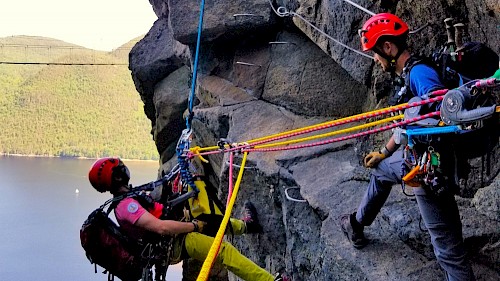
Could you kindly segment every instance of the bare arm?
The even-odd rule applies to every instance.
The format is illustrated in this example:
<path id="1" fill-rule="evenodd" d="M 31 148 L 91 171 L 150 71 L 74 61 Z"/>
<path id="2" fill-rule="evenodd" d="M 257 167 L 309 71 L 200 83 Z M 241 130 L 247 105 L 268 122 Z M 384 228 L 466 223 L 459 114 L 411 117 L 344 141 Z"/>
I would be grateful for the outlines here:
<path id="1" fill-rule="evenodd" d="M 192 232 L 196 229 L 192 222 L 181 222 L 170 220 L 161 220 L 152 215 L 149 212 L 145 212 L 135 223 L 136 226 L 158 234 L 163 235 L 172 235 Z"/>

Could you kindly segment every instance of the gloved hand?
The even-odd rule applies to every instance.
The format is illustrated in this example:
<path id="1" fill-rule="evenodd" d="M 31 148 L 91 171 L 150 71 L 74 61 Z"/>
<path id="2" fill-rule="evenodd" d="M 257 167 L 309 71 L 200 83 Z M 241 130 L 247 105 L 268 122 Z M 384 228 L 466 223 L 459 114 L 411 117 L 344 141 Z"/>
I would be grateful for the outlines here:
<path id="1" fill-rule="evenodd" d="M 379 151 L 375 152 L 372 152 L 367 155 L 364 159 L 364 165 L 369 168 L 372 168 L 378 165 L 378 163 L 387 157 L 387 155 Z"/>
<path id="2" fill-rule="evenodd" d="M 197 232 L 202 233 L 204 227 L 207 223 L 203 221 L 200 221 L 195 219 L 191 221 L 194 226 L 194 232 Z"/>

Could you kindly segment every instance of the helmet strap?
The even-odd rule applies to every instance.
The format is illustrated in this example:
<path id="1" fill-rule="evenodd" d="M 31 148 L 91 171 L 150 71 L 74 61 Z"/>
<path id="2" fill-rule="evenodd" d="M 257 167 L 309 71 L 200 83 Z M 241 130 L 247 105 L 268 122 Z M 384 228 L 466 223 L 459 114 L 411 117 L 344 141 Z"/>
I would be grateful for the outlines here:
<path id="1" fill-rule="evenodd" d="M 373 48 L 373 51 L 385 59 L 389 62 L 388 71 L 390 73 L 392 81 L 393 80 L 394 80 L 396 76 L 396 65 L 397 61 L 405 49 L 405 48 L 398 46 L 398 50 L 397 54 L 393 57 L 384 53 L 384 52 L 377 48 Z"/>

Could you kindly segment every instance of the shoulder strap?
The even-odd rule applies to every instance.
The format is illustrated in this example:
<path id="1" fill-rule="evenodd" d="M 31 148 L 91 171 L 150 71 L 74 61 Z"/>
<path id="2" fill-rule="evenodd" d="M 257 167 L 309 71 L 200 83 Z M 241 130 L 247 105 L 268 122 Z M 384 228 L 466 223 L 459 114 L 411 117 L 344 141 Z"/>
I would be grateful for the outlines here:
<path id="1" fill-rule="evenodd" d="M 423 61 L 427 61 L 426 57 L 416 56 L 412 55 L 406 62 L 400 77 L 396 80 L 394 84 L 396 87 L 393 95 L 389 99 L 388 103 L 392 106 L 406 102 L 411 99 L 414 95 L 411 91 L 410 80 L 409 76 L 410 72 L 414 66 L 421 63 L 426 63 Z"/>
<path id="2" fill-rule="evenodd" d="M 120 201 L 126 198 L 130 197 L 134 197 L 140 195 L 135 191 L 132 191 L 125 193 L 114 197 L 109 199 L 102 204 L 98 209 L 104 210 L 109 204 L 109 206 L 105 212 L 108 216 L 112 210 L 116 208 Z"/>
<path id="3" fill-rule="evenodd" d="M 424 57 L 425 56 L 420 56 L 412 55 L 407 61 L 405 64 L 402 75 L 405 82 L 405 85 L 410 92 L 411 92 L 410 81 L 410 74 L 413 67 L 419 64 L 425 64 L 434 68 L 435 70 L 435 65 L 430 58 Z"/>

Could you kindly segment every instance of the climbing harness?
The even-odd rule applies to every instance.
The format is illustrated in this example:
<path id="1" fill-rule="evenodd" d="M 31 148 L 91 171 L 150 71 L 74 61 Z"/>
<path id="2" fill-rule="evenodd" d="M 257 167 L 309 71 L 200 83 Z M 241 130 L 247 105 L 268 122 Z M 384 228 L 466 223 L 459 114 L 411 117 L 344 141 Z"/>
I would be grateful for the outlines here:
<path id="1" fill-rule="evenodd" d="M 434 135 L 444 134 L 445 135 L 454 134 L 458 137 L 483 128 L 484 121 L 493 117 L 498 107 L 496 99 L 492 90 L 500 86 L 500 80 L 492 78 L 475 80 L 455 89 L 449 91 L 444 95 L 440 110 L 441 126 L 437 126 L 418 128 L 409 128 L 403 130 L 407 137 L 408 141 L 403 154 L 404 161 L 401 168 L 402 178 L 402 188 L 404 192 L 405 185 L 416 186 L 422 186 L 429 189 L 432 193 L 438 197 L 447 192 L 448 184 L 446 183 L 447 179 L 441 169 L 442 160 L 439 152 L 435 150 L 431 142 Z M 417 143 L 427 145 L 427 149 L 417 153 L 415 147 Z M 420 140 L 419 137 L 426 137 Z M 475 144 L 468 144 L 474 146 Z"/>

